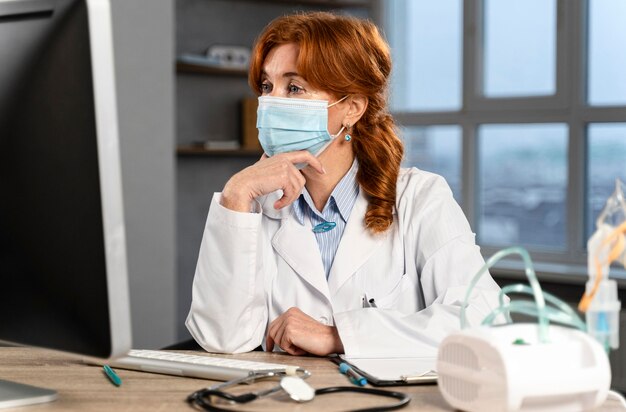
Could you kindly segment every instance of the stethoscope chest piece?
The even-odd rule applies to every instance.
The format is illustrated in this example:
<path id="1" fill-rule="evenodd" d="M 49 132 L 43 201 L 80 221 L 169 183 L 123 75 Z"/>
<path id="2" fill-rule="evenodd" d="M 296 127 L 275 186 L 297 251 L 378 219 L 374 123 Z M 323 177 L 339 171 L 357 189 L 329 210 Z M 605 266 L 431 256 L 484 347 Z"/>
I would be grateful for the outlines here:
<path id="1" fill-rule="evenodd" d="M 285 376 L 281 378 L 280 383 L 281 388 L 289 395 L 291 399 L 297 402 L 307 402 L 312 400 L 315 396 L 315 390 L 307 383 L 299 377 L 293 376 Z"/>

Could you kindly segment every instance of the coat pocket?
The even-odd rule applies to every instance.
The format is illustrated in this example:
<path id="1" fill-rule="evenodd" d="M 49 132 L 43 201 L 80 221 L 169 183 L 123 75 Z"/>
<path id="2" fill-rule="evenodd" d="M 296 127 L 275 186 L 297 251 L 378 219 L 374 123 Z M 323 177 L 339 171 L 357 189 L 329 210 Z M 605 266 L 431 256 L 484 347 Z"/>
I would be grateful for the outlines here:
<path id="1" fill-rule="evenodd" d="M 386 294 L 382 296 L 378 296 L 374 293 L 371 294 L 375 301 L 378 308 L 391 309 L 396 309 L 404 312 L 412 308 L 417 306 L 417 299 L 418 293 L 417 288 L 409 276 L 403 274 L 397 284 Z"/>

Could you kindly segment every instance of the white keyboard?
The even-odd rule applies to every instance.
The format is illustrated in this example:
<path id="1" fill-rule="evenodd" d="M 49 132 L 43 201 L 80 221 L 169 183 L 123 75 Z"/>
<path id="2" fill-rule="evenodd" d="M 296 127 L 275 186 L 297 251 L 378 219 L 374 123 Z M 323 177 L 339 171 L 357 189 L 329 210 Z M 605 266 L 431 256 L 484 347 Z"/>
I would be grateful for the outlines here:
<path id="1" fill-rule="evenodd" d="M 223 358 L 205 355 L 192 355 L 166 351 L 148 350 L 131 350 L 127 356 L 110 361 L 108 365 L 119 368 L 148 372 L 225 381 L 247 376 L 253 372 L 261 372 L 294 370 L 298 367 L 287 365 L 262 362 L 238 360 L 229 358 Z"/>

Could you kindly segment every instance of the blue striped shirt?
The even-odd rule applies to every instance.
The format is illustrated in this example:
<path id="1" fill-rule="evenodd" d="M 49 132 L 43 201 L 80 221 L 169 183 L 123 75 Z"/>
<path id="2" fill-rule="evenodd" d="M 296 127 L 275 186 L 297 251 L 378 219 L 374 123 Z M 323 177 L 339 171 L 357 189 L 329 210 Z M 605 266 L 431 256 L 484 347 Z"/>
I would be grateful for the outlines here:
<path id="1" fill-rule="evenodd" d="M 359 186 L 356 180 L 356 175 L 358 168 L 356 159 L 347 173 L 339 182 L 332 192 L 326 204 L 321 212 L 318 211 L 308 191 L 304 188 L 302 193 L 297 201 L 293 203 L 293 210 L 296 218 L 300 224 L 304 225 L 305 219 L 309 219 L 312 227 L 325 222 L 335 222 L 336 226 L 332 229 L 326 232 L 318 233 L 314 233 L 317 241 L 326 274 L 327 280 L 337 250 L 342 236 L 352 209 L 355 203 L 359 193 Z"/>

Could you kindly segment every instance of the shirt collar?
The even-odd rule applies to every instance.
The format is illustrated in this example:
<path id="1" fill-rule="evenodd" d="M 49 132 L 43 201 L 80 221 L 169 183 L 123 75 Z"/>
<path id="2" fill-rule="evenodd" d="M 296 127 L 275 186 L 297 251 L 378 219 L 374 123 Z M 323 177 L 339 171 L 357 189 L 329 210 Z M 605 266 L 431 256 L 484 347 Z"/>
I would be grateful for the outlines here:
<path id="1" fill-rule="evenodd" d="M 344 222 L 347 222 L 351 212 L 359 193 L 359 186 L 356 177 L 358 166 L 357 160 L 355 159 L 350 169 L 338 183 L 332 192 L 324 208 L 332 207 L 333 201 L 336 206 Z M 306 188 L 303 188 L 303 192 L 297 200 L 293 204 L 293 210 L 296 218 L 302 226 L 304 222 L 305 213 L 307 208 L 311 210 L 315 214 L 315 207 L 312 199 Z"/>

